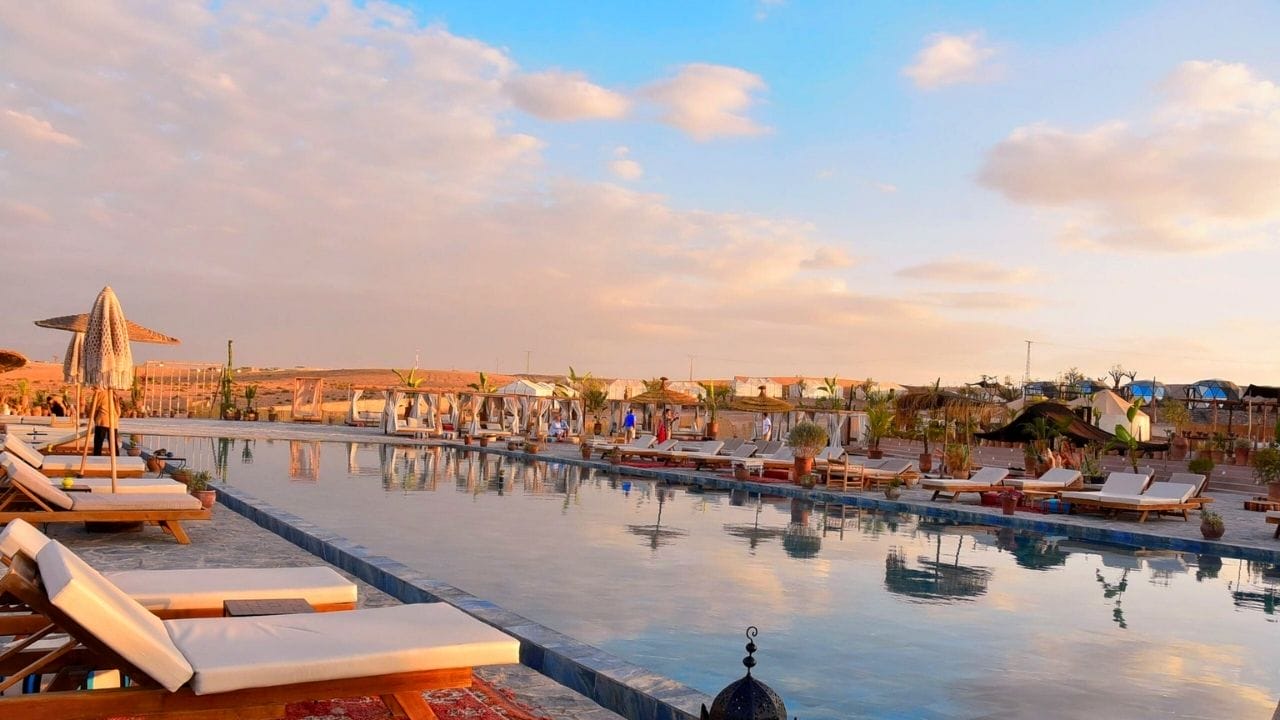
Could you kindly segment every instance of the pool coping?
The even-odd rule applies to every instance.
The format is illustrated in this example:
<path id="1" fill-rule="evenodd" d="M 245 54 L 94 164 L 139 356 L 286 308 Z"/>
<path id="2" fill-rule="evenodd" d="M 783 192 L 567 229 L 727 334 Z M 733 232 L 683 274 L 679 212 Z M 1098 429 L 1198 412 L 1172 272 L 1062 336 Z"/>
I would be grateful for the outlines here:
<path id="1" fill-rule="evenodd" d="M 520 640 L 520 663 L 591 699 L 601 706 L 631 720 L 697 720 L 700 706 L 711 703 L 711 697 L 672 679 L 662 676 L 440 581 L 320 527 L 231 486 L 211 486 L 217 491 L 219 504 L 404 603 L 444 602 Z"/>

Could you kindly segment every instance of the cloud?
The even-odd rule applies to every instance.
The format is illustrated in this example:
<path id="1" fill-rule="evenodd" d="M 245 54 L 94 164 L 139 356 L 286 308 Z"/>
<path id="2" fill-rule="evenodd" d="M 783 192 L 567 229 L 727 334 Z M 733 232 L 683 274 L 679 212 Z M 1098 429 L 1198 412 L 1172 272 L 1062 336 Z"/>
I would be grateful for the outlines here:
<path id="1" fill-rule="evenodd" d="M 644 92 L 646 96 L 663 108 L 662 120 L 701 141 L 721 137 L 758 135 L 768 132 L 768 128 L 747 117 L 746 113 L 756 101 L 754 94 L 765 90 L 767 86 L 760 76 L 738 68 L 708 64 L 690 64 L 681 67 L 675 76 L 650 85 Z"/>
<path id="2" fill-rule="evenodd" d="M 629 157 L 630 149 L 624 146 L 620 146 L 614 149 L 614 158 L 609 164 L 610 171 L 618 178 L 624 180 L 637 180 L 645 173 L 640 163 Z"/>
<path id="3" fill-rule="evenodd" d="M 782 7 L 786 4 L 787 0 L 757 0 L 754 18 L 758 21 L 765 21 L 774 10 Z"/>
<path id="4" fill-rule="evenodd" d="M 890 194 L 898 192 L 899 188 L 895 185 L 891 183 L 876 181 L 871 183 L 874 188 L 883 193 Z"/>
<path id="5" fill-rule="evenodd" d="M 929 90 L 951 85 L 979 82 L 988 78 L 991 71 L 987 63 L 995 54 L 994 49 L 984 45 L 982 33 L 972 33 L 964 36 L 945 34 L 937 34 L 930 37 L 927 44 L 918 53 L 913 64 L 903 69 L 903 74 L 912 79 L 918 88 Z"/>
<path id="6" fill-rule="evenodd" d="M 935 292 L 925 293 L 923 297 L 945 307 L 961 310 L 1028 310 L 1039 306 L 1042 301 L 1023 294 L 994 291 L 972 291 L 970 292 Z"/>
<path id="7" fill-rule="evenodd" d="M 895 273 L 898 277 L 936 282 L 967 284 L 1005 284 L 1026 283 L 1035 276 L 1030 268 L 1012 268 L 985 261 L 953 258 L 918 264 L 901 269 Z"/>
<path id="8" fill-rule="evenodd" d="M 11 224 L 16 226 L 46 224 L 52 221 L 51 216 L 41 208 L 14 200 L 0 200 L 0 223 Z"/>
<path id="9" fill-rule="evenodd" d="M 1280 93 L 1274 83 L 1259 78 L 1245 65 L 1200 61 L 1181 64 L 1162 84 L 1167 100 L 1162 106 L 1137 121 L 1116 120 L 1079 133 L 1043 124 L 1019 127 L 989 151 L 978 180 L 1016 203 L 1057 209 L 1064 217 L 1058 240 L 1069 247 L 1144 252 L 1221 252 L 1273 242 L 1280 225 L 1280 123 Z"/>
<path id="10" fill-rule="evenodd" d="M 631 101 L 625 96 L 589 82 L 582 73 L 574 72 L 548 71 L 546 72 L 519 75 L 507 81 L 505 88 L 514 103 L 523 110 L 545 120 L 570 121 L 593 119 L 617 119 L 623 117 L 629 112 Z"/>
<path id="11" fill-rule="evenodd" d="M 81 144 L 75 137 L 59 131 L 49 122 L 30 115 L 12 110 L 5 110 L 4 117 L 8 126 L 14 132 L 26 139 L 35 141 L 75 147 Z"/>

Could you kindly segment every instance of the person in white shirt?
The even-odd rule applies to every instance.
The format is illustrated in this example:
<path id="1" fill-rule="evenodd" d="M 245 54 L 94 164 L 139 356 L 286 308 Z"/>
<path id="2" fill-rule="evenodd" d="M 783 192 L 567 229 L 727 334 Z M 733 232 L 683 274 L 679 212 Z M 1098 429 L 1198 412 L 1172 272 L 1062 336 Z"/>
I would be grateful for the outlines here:
<path id="1" fill-rule="evenodd" d="M 772 425 L 771 419 L 767 413 L 763 413 L 762 415 L 760 439 L 764 441 L 771 441 Z"/>

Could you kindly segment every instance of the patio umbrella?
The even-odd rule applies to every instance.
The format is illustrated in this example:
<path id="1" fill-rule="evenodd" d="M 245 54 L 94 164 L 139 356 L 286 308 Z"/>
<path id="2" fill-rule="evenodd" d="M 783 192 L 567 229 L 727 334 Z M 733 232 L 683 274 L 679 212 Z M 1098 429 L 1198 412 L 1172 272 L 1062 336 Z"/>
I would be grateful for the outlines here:
<path id="1" fill-rule="evenodd" d="M 730 404 L 731 409 L 736 410 L 757 413 L 774 413 L 789 412 L 795 408 L 792 404 L 781 399 L 765 396 L 765 386 L 761 385 L 757 396 L 752 396 L 737 398 Z"/>
<path id="2" fill-rule="evenodd" d="M 668 378 L 662 376 L 659 387 L 644 392 L 631 398 L 630 403 L 644 405 L 655 405 L 660 407 L 660 412 L 664 412 L 668 406 L 689 406 L 698 405 L 700 401 L 695 396 L 671 389 L 667 386 Z"/>
<path id="3" fill-rule="evenodd" d="M 82 377 L 85 384 L 105 391 L 108 417 L 114 418 L 118 416 L 114 390 L 130 388 L 133 378 L 133 362 L 129 343 L 128 326 L 118 300 L 112 289 L 108 285 L 100 292 L 88 317 L 82 356 Z M 113 421 L 109 431 L 112 492 L 117 490 L 117 467 L 116 452 L 118 431 Z M 95 393 L 89 417 L 94 418 L 99 402 L 99 394 Z M 81 475 L 87 461 L 88 443 L 82 450 Z"/>
<path id="4" fill-rule="evenodd" d="M 0 373 L 6 372 L 24 367 L 27 363 L 27 358 L 18 352 L 4 349 L 0 349 Z"/>

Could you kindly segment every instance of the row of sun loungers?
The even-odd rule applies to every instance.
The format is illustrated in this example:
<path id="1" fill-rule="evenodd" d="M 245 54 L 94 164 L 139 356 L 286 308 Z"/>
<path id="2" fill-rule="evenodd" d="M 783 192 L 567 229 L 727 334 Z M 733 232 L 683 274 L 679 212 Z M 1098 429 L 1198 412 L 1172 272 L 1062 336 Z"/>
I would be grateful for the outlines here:
<path id="1" fill-rule="evenodd" d="M 40 628 L 0 649 L 0 718 L 85 718 L 110 716 L 183 717 L 283 717 L 285 703 L 348 696 L 379 695 L 393 714 L 413 718 L 435 717 L 420 694 L 426 690 L 468 686 L 475 666 L 519 662 L 519 641 L 441 602 L 312 614 L 233 618 L 197 617 L 164 620 L 115 581 L 122 577 L 102 575 L 61 544 L 13 522 L 0 537 L 0 543 L 11 547 L 0 583 L 0 600 L 14 616 Z M 226 578 L 185 570 L 203 582 L 208 593 L 201 611 L 247 589 L 243 582 L 220 585 Z M 33 673 L 52 678 L 38 694 L 13 694 L 3 692 Z M 93 670 L 95 681 L 117 673 L 118 688 L 87 690 L 90 681 L 84 669 Z M 284 581 L 271 591 L 297 597 L 301 589 Z M 354 586 L 342 589 L 343 606 L 354 604 Z M 15 538 L 14 526 L 26 537 Z"/>
<path id="2" fill-rule="evenodd" d="M 18 457 L 46 476 L 59 478 L 79 474 L 82 458 L 78 455 L 44 455 L 14 433 L 4 433 L 3 450 Z M 139 477 L 145 473 L 146 469 L 145 463 L 141 457 L 119 456 L 116 459 L 117 477 Z M 109 477 L 111 473 L 111 458 L 103 456 L 90 456 L 85 459 L 83 477 Z"/>

